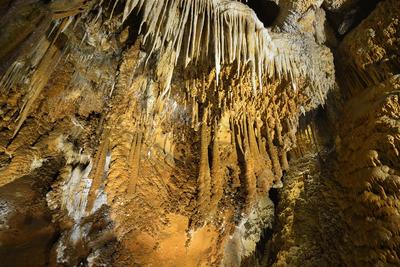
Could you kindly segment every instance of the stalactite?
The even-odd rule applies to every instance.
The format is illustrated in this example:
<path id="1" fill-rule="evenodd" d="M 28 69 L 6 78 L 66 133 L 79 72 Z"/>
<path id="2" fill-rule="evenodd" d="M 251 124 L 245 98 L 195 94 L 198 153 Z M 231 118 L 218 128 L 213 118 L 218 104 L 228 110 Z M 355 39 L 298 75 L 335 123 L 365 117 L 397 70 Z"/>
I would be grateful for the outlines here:
<path id="1" fill-rule="evenodd" d="M 287 170 L 289 167 L 288 161 L 287 158 L 287 151 L 285 151 L 286 147 L 284 146 L 284 142 L 282 136 L 282 126 L 276 110 L 275 118 L 276 122 L 275 129 L 279 146 L 280 146 L 280 162 L 283 169 L 283 170 Z"/>
<path id="2" fill-rule="evenodd" d="M 198 128 L 199 122 L 198 116 L 199 112 L 198 110 L 199 106 L 196 100 L 195 101 L 195 97 L 192 97 L 192 121 L 191 119 L 192 124 L 192 128 L 194 128 L 197 132 Z"/>
<path id="3" fill-rule="evenodd" d="M 18 123 L 14 131 L 13 137 L 17 134 L 28 115 L 32 106 L 39 96 L 42 90 L 45 86 L 51 75 L 52 71 L 54 71 L 54 62 L 58 63 L 61 57 L 61 53 L 55 45 L 50 45 L 50 46 L 44 57 L 38 67 L 36 71 L 33 75 L 30 87 L 30 92 L 28 95 L 26 102 L 22 108 L 18 119 Z"/>
<path id="4" fill-rule="evenodd" d="M 249 65 L 251 76 L 251 83 L 254 91 L 257 86 L 262 91 L 262 78 L 267 72 L 272 79 L 276 73 L 278 81 L 285 77 L 294 80 L 306 75 L 314 87 L 325 93 L 334 83 L 333 77 L 325 75 L 326 72 L 333 72 L 332 68 L 324 71 L 328 66 L 324 63 L 312 64 L 320 61 L 323 57 L 311 57 L 303 56 L 304 52 L 312 54 L 318 51 L 325 56 L 327 52 L 320 47 L 311 51 L 309 47 L 301 42 L 296 43 L 282 37 L 274 39 L 249 7 L 237 1 L 203 0 L 156 1 L 132 0 L 126 2 L 123 19 L 124 21 L 136 6 L 143 12 L 142 25 L 145 21 L 148 26 L 145 33 L 144 41 L 151 38 L 153 43 L 149 56 L 158 50 L 163 54 L 167 48 L 166 40 L 172 40 L 173 50 L 177 52 L 176 62 L 181 55 L 184 59 L 186 67 L 191 61 L 199 62 L 201 58 L 209 56 L 209 50 L 213 50 L 216 80 L 218 84 L 222 65 L 236 62 L 239 71 L 242 65 Z M 332 56 L 325 59 L 332 60 Z M 255 85 L 258 79 L 259 86 Z M 166 12 L 171 12 L 167 16 Z M 200 52 L 205 49 L 205 53 Z"/>
<path id="5" fill-rule="evenodd" d="M 243 127 L 242 120 L 238 121 L 240 122 L 236 122 L 236 127 L 237 131 L 236 136 L 236 143 L 242 154 L 243 153 L 244 154 L 243 136 Z"/>
<path id="6" fill-rule="evenodd" d="M 252 155 L 256 161 L 256 165 L 260 166 L 262 169 L 263 165 L 262 162 L 260 160 L 260 154 L 257 143 L 254 131 L 254 122 L 252 119 L 248 118 L 247 121 L 247 126 L 249 142 L 249 147 Z"/>
<path id="7" fill-rule="evenodd" d="M 219 146 L 218 123 L 215 123 L 214 129 L 215 133 L 212 147 L 212 165 L 211 169 L 212 189 L 212 193 L 210 205 L 211 214 L 214 214 L 217 209 L 219 201 L 220 201 L 223 195 L 224 185 L 224 171 L 223 162 L 221 162 L 220 155 L 221 152 Z"/>
<path id="8" fill-rule="evenodd" d="M 250 149 L 254 159 L 254 169 L 257 180 L 257 186 L 260 190 L 265 191 L 269 189 L 269 185 L 272 180 L 273 175 L 270 170 L 271 166 L 271 162 L 265 148 L 266 144 L 265 143 L 260 147 L 256 139 L 255 130 L 260 142 L 261 134 L 259 123 L 256 123 L 256 128 L 252 119 L 248 119 L 248 129 L 250 145 Z"/>
<path id="9" fill-rule="evenodd" d="M 286 126 L 288 130 L 287 131 L 291 141 L 294 144 L 296 144 L 296 140 L 295 127 L 296 126 L 292 125 L 291 120 L 290 118 L 286 118 L 285 121 Z"/>
<path id="10" fill-rule="evenodd" d="M 230 120 L 231 139 L 231 149 L 232 161 L 234 162 L 238 162 L 238 158 L 237 151 L 238 148 L 236 140 L 236 134 L 235 129 L 236 125 L 235 123 L 232 115 L 230 115 L 229 122 Z M 235 169 L 234 172 L 232 176 L 232 186 L 235 187 L 240 187 L 241 183 L 240 184 L 239 174 L 238 174 Z"/>
<path id="11" fill-rule="evenodd" d="M 270 167 L 271 165 L 271 160 L 267 152 L 266 147 L 267 146 L 266 139 L 262 136 L 261 129 L 261 125 L 259 124 L 263 123 L 258 120 L 256 120 L 258 145 L 259 150 L 262 158 L 265 162 L 266 166 Z"/>
<path id="12" fill-rule="evenodd" d="M 282 175 L 282 171 L 281 166 L 279 162 L 279 156 L 278 151 L 273 142 L 272 135 L 272 133 L 273 129 L 267 129 L 267 136 L 268 148 L 270 155 L 274 172 L 275 176 L 275 181 L 277 181 Z"/>
<path id="13" fill-rule="evenodd" d="M 129 194 L 131 195 L 135 193 L 138 180 L 140 161 L 140 156 L 142 148 L 143 139 L 143 135 L 142 131 L 138 130 L 140 131 L 135 134 L 135 136 L 133 139 L 129 154 L 128 161 L 130 177 L 129 175 L 128 195 Z"/>
<path id="14" fill-rule="evenodd" d="M 0 92 L 6 94 L 8 93 L 10 88 L 22 80 L 24 71 L 24 66 L 22 62 L 16 61 L 15 60 L 7 70 L 0 80 Z"/>
<path id="15" fill-rule="evenodd" d="M 201 128 L 200 143 L 201 141 L 200 148 L 199 175 L 198 176 L 199 192 L 198 199 L 199 211 L 202 217 L 208 215 L 211 193 L 211 178 L 210 171 L 208 154 L 208 150 L 210 135 L 210 129 L 208 125 L 208 113 L 209 111 L 207 107 L 203 109 L 203 114 Z"/>
<path id="16" fill-rule="evenodd" d="M 243 125 L 244 147 L 245 172 L 246 190 L 247 191 L 246 198 L 246 208 L 249 210 L 254 203 L 256 196 L 256 188 L 257 182 L 256 184 L 255 167 L 255 163 L 254 158 L 252 154 L 250 146 L 248 129 L 246 121 L 246 116 L 243 117 L 243 122 L 242 127 Z"/>

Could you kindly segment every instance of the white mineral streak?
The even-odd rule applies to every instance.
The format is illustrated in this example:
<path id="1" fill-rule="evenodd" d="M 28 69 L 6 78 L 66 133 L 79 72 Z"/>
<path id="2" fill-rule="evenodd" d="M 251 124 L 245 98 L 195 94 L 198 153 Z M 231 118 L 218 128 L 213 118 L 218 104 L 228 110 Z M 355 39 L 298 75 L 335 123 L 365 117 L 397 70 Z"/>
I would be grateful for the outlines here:
<path id="1" fill-rule="evenodd" d="M 70 217 L 73 218 L 75 223 L 72 231 L 71 238 L 74 243 L 83 237 L 83 230 L 80 225 L 80 221 L 86 215 L 85 213 L 88 197 L 89 191 L 91 186 L 92 180 L 88 177 L 92 167 L 92 161 L 90 160 L 88 165 L 82 170 L 80 165 L 74 168 L 68 181 L 63 187 L 62 206 L 65 207 Z"/>
<path id="2" fill-rule="evenodd" d="M 65 211 L 72 220 L 73 218 L 73 224 L 70 235 L 63 235 L 58 243 L 56 251 L 58 263 L 68 263 L 68 257 L 65 251 L 70 243 L 75 244 L 80 240 L 85 239 L 91 225 L 81 223 L 83 219 L 97 211 L 102 205 L 107 203 L 107 196 L 102 186 L 98 191 L 92 208 L 88 213 L 87 208 L 89 192 L 92 185 L 92 180 L 89 176 L 93 166 L 92 160 L 90 156 L 81 152 L 75 151 L 73 145 L 66 141 L 65 136 L 60 136 L 59 140 L 58 149 L 64 153 L 67 165 L 66 170 L 67 175 L 61 183 L 60 190 L 52 194 L 60 194 L 61 198 L 60 208 Z M 54 195 L 48 193 L 47 201 L 51 209 L 56 209 L 58 205 Z M 108 175 L 111 158 L 111 153 L 107 153 L 104 169 L 104 175 Z"/>
<path id="3" fill-rule="evenodd" d="M 46 162 L 46 159 L 43 159 L 35 157 L 34 158 L 31 164 L 30 169 L 32 171 L 41 167 L 42 167 L 43 163 Z"/>
<path id="4" fill-rule="evenodd" d="M 65 250 L 67 249 L 66 245 L 62 242 L 59 242 L 57 248 L 56 247 L 57 261 L 59 263 L 68 263 L 68 258 L 70 258 L 66 255 Z"/>
<path id="5" fill-rule="evenodd" d="M 88 155 L 74 152 L 72 145 L 65 141 L 65 136 L 60 136 L 59 141 L 58 149 L 62 151 L 66 157 L 67 163 L 69 165 L 76 165 L 70 173 L 69 177 L 62 185 L 62 191 L 61 204 L 62 208 L 65 208 L 69 216 L 78 224 L 82 218 L 89 215 L 92 214 L 100 208 L 102 204 L 106 203 L 107 195 L 101 190 L 99 190 L 93 207 L 89 214 L 85 212 L 87 204 L 89 191 L 92 184 L 92 179 L 88 178 L 93 166 L 91 157 Z M 104 169 L 104 175 L 107 176 L 109 171 L 109 167 L 111 162 L 111 153 L 107 153 Z M 81 166 L 85 166 L 84 170 Z"/>
<path id="6" fill-rule="evenodd" d="M 192 62 L 204 61 L 213 55 L 217 82 L 222 65 L 236 63 L 240 70 L 243 64 L 251 68 L 253 87 L 257 87 L 257 79 L 261 90 L 264 77 L 280 79 L 284 78 L 294 80 L 300 77 L 306 77 L 310 80 L 313 87 L 320 91 L 325 92 L 334 85 L 333 76 L 324 72 L 329 64 L 313 64 L 317 61 L 323 62 L 332 58 L 328 55 L 327 59 L 322 58 L 326 53 L 319 48 L 316 50 L 301 36 L 279 34 L 274 36 L 264 26 L 251 8 L 237 1 L 221 0 L 127 0 L 124 11 L 123 20 L 125 20 L 134 9 L 141 10 L 143 15 L 142 22 L 147 24 L 144 41 L 151 39 L 152 47 L 148 56 L 156 52 L 162 55 L 169 50 L 175 51 L 175 66 L 181 57 L 186 66 Z"/>
<path id="7" fill-rule="evenodd" d="M 266 227 L 272 227 L 272 222 L 274 210 L 274 205 L 267 195 L 263 198 L 260 198 L 254 206 L 248 216 L 243 217 L 238 226 L 236 226 L 235 231 L 225 245 L 224 257 L 222 266 L 240 266 L 241 259 L 250 256 L 255 250 L 257 242 L 261 239 L 263 230 Z"/>
<path id="8" fill-rule="evenodd" d="M 73 169 L 71 176 L 69 180 L 63 187 L 63 196 L 62 200 L 63 205 L 67 210 L 69 216 L 75 220 L 75 222 L 79 222 L 82 217 L 84 217 L 87 200 L 88 193 L 91 185 L 92 180 L 88 178 L 90 171 L 92 167 L 92 161 L 82 170 L 80 165 Z"/>

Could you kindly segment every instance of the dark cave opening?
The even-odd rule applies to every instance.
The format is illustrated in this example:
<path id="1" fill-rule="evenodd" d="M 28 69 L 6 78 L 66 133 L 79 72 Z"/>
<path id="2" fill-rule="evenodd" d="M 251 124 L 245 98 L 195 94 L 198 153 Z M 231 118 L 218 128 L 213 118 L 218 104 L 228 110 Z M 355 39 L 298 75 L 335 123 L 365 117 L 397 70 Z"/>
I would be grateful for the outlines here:
<path id="1" fill-rule="evenodd" d="M 269 197 L 274 204 L 276 208 L 277 204 L 278 206 L 279 200 L 279 188 L 271 188 L 269 191 Z"/>
<path id="2" fill-rule="evenodd" d="M 127 47 L 128 47 L 134 44 L 139 36 L 139 30 L 140 20 L 140 16 L 133 12 L 127 17 L 127 18 L 123 25 L 123 28 L 129 27 L 128 28 L 129 33 L 128 38 L 126 43 Z"/>
<path id="3" fill-rule="evenodd" d="M 268 27 L 273 25 L 280 12 L 280 8 L 274 1 L 256 0 L 248 0 L 246 4 L 251 8 L 253 9 L 259 19 L 263 22 L 265 27 Z"/>
<path id="4" fill-rule="evenodd" d="M 376 7 L 377 5 L 381 0 L 371 0 L 367 1 L 360 1 L 359 4 L 359 11 L 357 16 L 356 17 L 356 21 L 355 25 L 358 25 L 359 23 L 370 15 Z"/>
<path id="5" fill-rule="evenodd" d="M 273 236 L 274 230 L 271 228 L 268 227 L 264 229 L 261 235 L 260 241 L 257 243 L 255 251 L 255 257 L 260 261 L 258 262 L 262 262 L 262 258 L 263 259 L 268 257 L 268 250 L 269 250 L 268 246 Z"/>
<path id="6" fill-rule="evenodd" d="M 318 110 L 313 110 L 300 115 L 299 120 L 298 132 L 303 132 L 307 127 L 309 125 L 313 122 L 318 112 Z"/>
<path id="7" fill-rule="evenodd" d="M 355 28 L 374 11 L 377 5 L 381 0 L 371 0 L 367 1 L 359 1 L 351 7 L 345 10 L 339 12 L 335 12 L 328 10 L 326 10 L 327 19 L 331 25 L 335 28 L 336 32 L 336 37 L 342 40 L 347 33 L 351 31 Z"/>

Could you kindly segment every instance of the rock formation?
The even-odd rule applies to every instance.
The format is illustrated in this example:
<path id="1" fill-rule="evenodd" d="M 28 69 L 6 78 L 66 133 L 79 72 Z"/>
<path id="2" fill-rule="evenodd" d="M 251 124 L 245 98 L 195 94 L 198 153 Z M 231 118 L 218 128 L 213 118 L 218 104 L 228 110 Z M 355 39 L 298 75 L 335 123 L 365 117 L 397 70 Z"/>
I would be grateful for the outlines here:
<path id="1" fill-rule="evenodd" d="M 400 264 L 399 210 L 400 178 L 400 2 L 396 0 L 369 1 L 349 0 L 127 0 L 123 1 L 95 0 L 0 0 L 0 266 L 396 266 Z"/>

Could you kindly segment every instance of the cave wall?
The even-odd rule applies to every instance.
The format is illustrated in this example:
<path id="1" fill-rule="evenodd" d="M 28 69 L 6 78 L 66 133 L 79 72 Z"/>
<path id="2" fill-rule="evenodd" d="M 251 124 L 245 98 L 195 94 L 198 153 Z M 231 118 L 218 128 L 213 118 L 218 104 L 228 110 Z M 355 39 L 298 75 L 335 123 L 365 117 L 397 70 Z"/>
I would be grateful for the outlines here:
<path id="1" fill-rule="evenodd" d="M 257 259 L 261 264 L 279 266 L 298 266 L 304 264 L 314 266 L 395 266 L 399 264 L 397 237 L 398 204 L 397 195 L 399 156 L 398 150 L 399 110 L 398 88 L 399 84 L 398 51 L 398 29 L 399 3 L 392 1 L 382 1 L 362 22 L 345 36 L 336 50 L 335 60 L 339 90 L 332 91 L 325 109 L 312 119 L 308 119 L 309 127 L 303 133 L 307 138 L 298 147 L 303 147 L 303 154 L 294 161 L 284 181 L 284 186 L 280 193 L 276 231 L 267 248 L 267 253 L 272 254 L 269 258 Z"/>
<path id="2" fill-rule="evenodd" d="M 275 1 L 274 19 L 263 18 L 259 2 L 217 1 L 29 1 L 14 1 L 0 1 L 0 65 L 0 185 L 2 234 L 0 250 L 5 266 L 23 266 L 25 260 L 33 256 L 31 266 L 233 266 L 263 264 L 267 266 L 322 266 L 398 264 L 397 232 L 399 159 L 398 45 L 399 4 L 394 0 L 387 0 L 365 6 L 356 1 Z"/>

